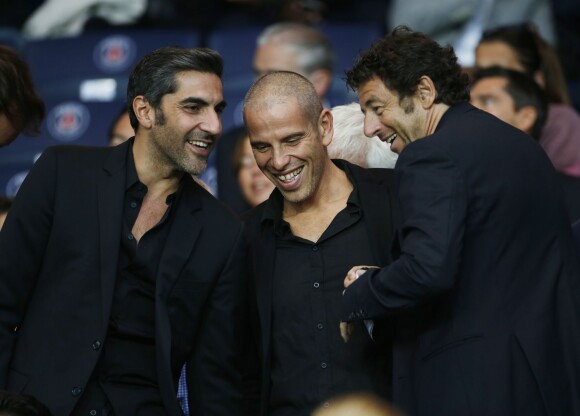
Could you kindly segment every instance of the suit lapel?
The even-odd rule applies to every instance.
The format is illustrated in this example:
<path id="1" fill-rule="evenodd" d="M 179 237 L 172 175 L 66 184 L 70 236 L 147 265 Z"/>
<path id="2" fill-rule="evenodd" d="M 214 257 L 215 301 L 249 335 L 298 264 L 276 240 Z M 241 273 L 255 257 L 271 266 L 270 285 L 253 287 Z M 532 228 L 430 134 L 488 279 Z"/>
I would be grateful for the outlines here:
<path id="1" fill-rule="evenodd" d="M 107 330 L 115 283 L 116 278 L 122 226 L 122 220 L 125 180 L 126 174 L 126 160 L 129 143 L 125 143 L 111 150 L 111 154 L 104 164 L 102 177 L 98 184 L 98 213 L 100 245 L 100 258 L 102 305 L 102 324 L 105 331 Z"/>

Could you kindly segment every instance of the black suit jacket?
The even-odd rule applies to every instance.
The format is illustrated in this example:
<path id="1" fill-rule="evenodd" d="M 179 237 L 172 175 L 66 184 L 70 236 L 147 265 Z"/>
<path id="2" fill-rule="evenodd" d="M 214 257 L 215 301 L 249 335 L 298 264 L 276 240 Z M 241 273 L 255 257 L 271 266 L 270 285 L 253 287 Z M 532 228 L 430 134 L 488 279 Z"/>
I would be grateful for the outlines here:
<path id="1" fill-rule="evenodd" d="M 262 222 L 263 213 L 268 200 L 243 215 L 249 250 L 250 283 L 249 288 L 249 308 L 252 319 L 254 339 L 258 344 L 254 346 L 259 352 L 259 367 L 261 368 L 259 393 L 254 390 L 249 393 L 251 400 L 260 402 L 260 413 L 266 415 L 269 401 L 270 381 L 272 307 L 272 291 L 276 246 L 274 228 L 270 221 Z M 398 211 L 394 188 L 394 177 L 392 169 L 364 169 L 344 161 L 337 161 L 338 164 L 348 164 L 354 180 L 354 185 L 358 188 L 363 221 L 366 227 L 376 265 L 385 265 L 391 262 L 391 245 L 398 216 Z M 381 338 L 379 342 L 386 342 L 380 331 L 389 324 L 383 321 L 382 325 L 377 325 L 375 336 Z M 339 322 L 335 322 L 338 331 Z M 250 403 L 253 412 L 252 405 L 257 403 Z"/>
<path id="2" fill-rule="evenodd" d="M 562 415 L 580 414 L 580 309 L 580 269 L 558 177 L 544 152 L 531 138 L 492 116 L 464 103 L 452 107 L 445 113 L 434 134 L 407 145 L 396 165 L 400 204 L 403 220 L 399 231 L 400 257 L 389 266 L 378 271 L 369 271 L 348 288 L 343 299 L 344 320 L 356 320 L 388 315 L 397 315 L 394 349 L 393 400 L 410 415 L 446 416 L 539 414 Z"/>
<path id="3" fill-rule="evenodd" d="M 120 243 L 128 142 L 115 148 L 86 148 L 67 146 L 47 149 L 35 165 L 20 190 L 0 238 L 0 388 L 33 395 L 46 404 L 55 415 L 70 414 L 93 371 L 106 338 L 117 269 L 117 261 Z M 192 414 L 214 415 L 237 414 L 241 406 L 238 346 L 240 306 L 243 299 L 242 225 L 240 221 L 187 175 L 182 196 L 176 209 L 157 273 L 155 307 L 156 363 L 160 388 L 167 414 L 182 414 L 176 399 L 177 382 L 183 363 L 188 363 L 189 406 Z"/>

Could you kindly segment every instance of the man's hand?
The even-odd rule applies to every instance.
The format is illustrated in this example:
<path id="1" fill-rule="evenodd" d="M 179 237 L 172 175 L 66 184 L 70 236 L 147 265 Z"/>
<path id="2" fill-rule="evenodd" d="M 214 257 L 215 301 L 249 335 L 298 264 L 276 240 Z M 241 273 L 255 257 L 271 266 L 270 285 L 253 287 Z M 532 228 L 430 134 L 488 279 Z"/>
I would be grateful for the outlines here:
<path id="1" fill-rule="evenodd" d="M 354 267 L 350 269 L 346 276 L 344 280 L 344 286 L 345 290 L 347 288 L 370 268 L 380 268 L 377 266 L 354 266 Z M 344 295 L 344 290 L 343 293 Z"/>
<path id="2" fill-rule="evenodd" d="M 344 280 L 344 284 L 345 290 L 355 281 L 366 272 L 369 268 L 380 268 L 376 266 L 355 266 L 349 270 Z M 340 332 L 341 336 L 345 343 L 349 341 L 351 335 L 354 329 L 354 323 L 340 322 Z M 345 291 L 343 291 L 344 296 Z"/>

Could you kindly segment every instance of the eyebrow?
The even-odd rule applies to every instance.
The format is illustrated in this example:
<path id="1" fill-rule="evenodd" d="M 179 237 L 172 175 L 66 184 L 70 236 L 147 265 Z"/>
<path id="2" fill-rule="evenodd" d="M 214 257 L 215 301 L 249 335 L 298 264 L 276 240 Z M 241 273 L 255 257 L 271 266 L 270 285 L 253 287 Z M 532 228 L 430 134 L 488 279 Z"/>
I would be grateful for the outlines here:
<path id="1" fill-rule="evenodd" d="M 182 105 L 191 104 L 196 104 L 202 106 L 208 106 L 211 104 L 205 100 L 198 97 L 187 97 L 179 102 L 181 106 Z M 225 100 L 221 100 L 215 107 L 217 109 L 223 110 L 227 106 L 227 102 Z"/>

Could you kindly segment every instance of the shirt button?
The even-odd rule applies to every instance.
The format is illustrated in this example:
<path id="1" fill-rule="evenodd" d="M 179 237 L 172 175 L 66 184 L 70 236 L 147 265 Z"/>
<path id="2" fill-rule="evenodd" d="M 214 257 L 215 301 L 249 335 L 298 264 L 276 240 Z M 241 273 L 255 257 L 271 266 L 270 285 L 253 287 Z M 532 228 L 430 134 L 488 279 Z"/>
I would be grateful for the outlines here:
<path id="1" fill-rule="evenodd" d="M 93 342 L 92 347 L 95 350 L 99 350 L 102 344 L 101 343 L 99 340 L 97 340 Z"/>
<path id="2" fill-rule="evenodd" d="M 76 397 L 77 396 L 79 396 L 82 392 L 82 388 L 80 387 L 74 387 L 71 391 L 72 395 Z"/>
<path id="3" fill-rule="evenodd" d="M 324 402 L 323 407 L 327 408 L 328 407 L 330 406 L 330 403 L 328 402 Z"/>
<path id="4" fill-rule="evenodd" d="M 324 328 L 324 325 L 322 323 L 318 323 L 317 326 L 318 329 L 320 330 Z"/>
<path id="5" fill-rule="evenodd" d="M 130 206 L 132 207 L 130 208 L 136 208 L 138 204 L 135 202 L 131 202 Z"/>
<path id="6" fill-rule="evenodd" d="M 89 411 L 89 415 L 91 416 L 95 416 L 97 415 L 97 411 L 94 409 L 93 409 Z"/>
<path id="7" fill-rule="evenodd" d="M 312 251 L 316 251 L 315 252 L 319 250 L 317 249 L 319 249 L 317 245 L 315 245 L 312 247 Z"/>
<path id="8" fill-rule="evenodd" d="M 127 237 L 129 240 L 133 240 L 134 238 L 135 237 L 131 234 L 128 234 Z"/>
<path id="9" fill-rule="evenodd" d="M 323 362 L 322 364 L 321 362 L 321 368 L 326 369 L 327 367 L 327 363 Z"/>
<path id="10" fill-rule="evenodd" d="M 314 288 L 319 288 L 320 286 L 319 282 L 315 282 L 313 285 Z"/>

